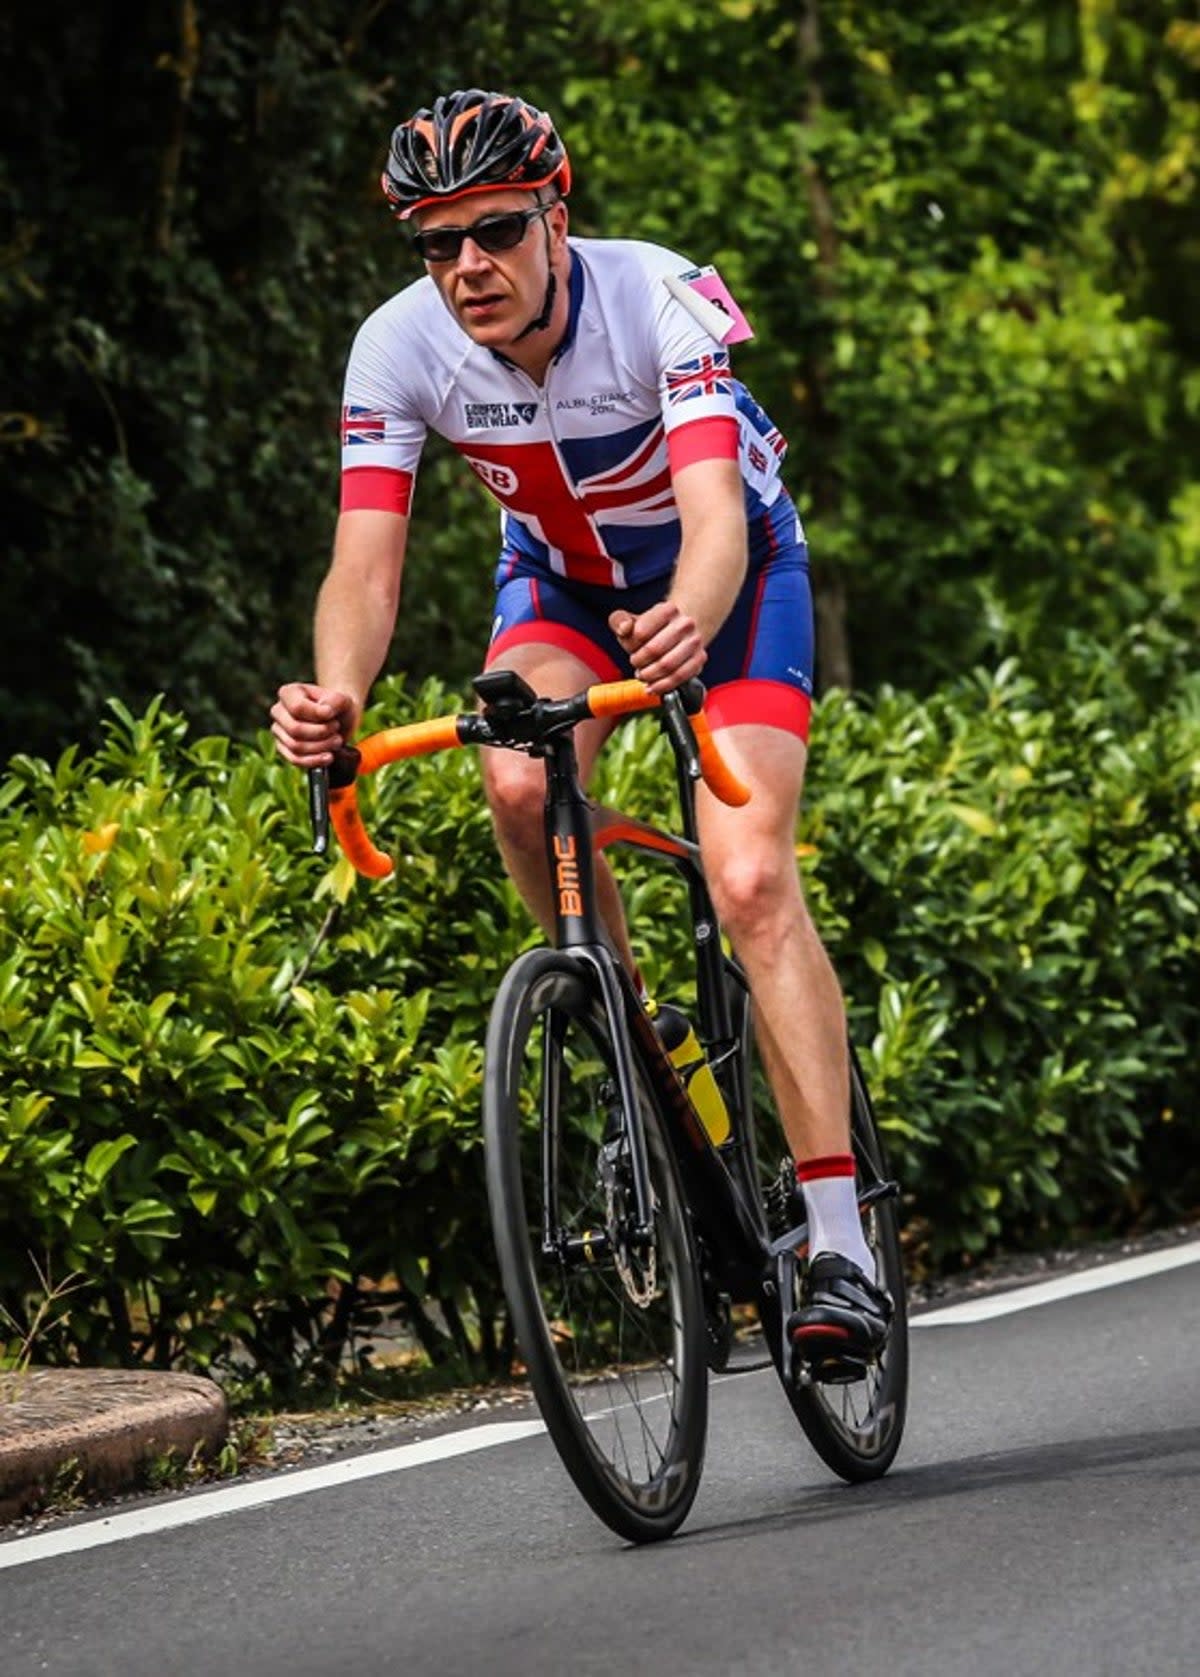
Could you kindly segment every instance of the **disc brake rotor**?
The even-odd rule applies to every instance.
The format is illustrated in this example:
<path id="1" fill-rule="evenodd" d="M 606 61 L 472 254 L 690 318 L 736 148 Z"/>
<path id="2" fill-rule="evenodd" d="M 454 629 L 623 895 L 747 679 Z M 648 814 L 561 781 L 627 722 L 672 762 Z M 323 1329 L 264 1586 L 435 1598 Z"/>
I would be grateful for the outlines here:
<path id="1" fill-rule="evenodd" d="M 612 1180 L 605 1182 L 606 1217 L 611 1249 L 617 1274 L 628 1299 L 638 1309 L 647 1309 L 654 1299 L 657 1287 L 656 1264 L 656 1249 L 652 1241 L 645 1255 L 637 1252 L 627 1237 L 628 1220 L 619 1202 L 625 1199 Z"/>

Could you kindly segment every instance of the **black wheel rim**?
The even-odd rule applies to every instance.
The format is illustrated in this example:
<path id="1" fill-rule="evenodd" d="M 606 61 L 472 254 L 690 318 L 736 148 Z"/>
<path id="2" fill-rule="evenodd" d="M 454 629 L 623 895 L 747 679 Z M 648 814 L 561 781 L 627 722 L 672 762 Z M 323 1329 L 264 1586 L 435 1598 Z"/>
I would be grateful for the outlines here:
<path id="1" fill-rule="evenodd" d="M 556 1364 L 552 1376 L 570 1401 L 576 1433 L 622 1500 L 650 1516 L 669 1505 L 679 1490 L 681 1438 L 686 1432 L 684 1381 L 686 1268 L 690 1256 L 677 1218 L 667 1214 L 676 1192 L 653 1116 L 646 1119 L 655 1210 L 653 1242 L 647 1246 L 636 1241 L 628 1151 L 618 1120 L 611 1051 L 606 1034 L 588 1012 L 541 1007 L 532 1017 L 521 1067 L 520 1169 L 527 1245 L 541 1322 L 530 1326 Z M 543 1125 L 546 1080 L 554 1082 L 556 1122 Z"/>
<path id="2" fill-rule="evenodd" d="M 905 1288 L 895 1199 L 875 1201 L 863 1214 L 864 1235 L 876 1259 L 876 1278 L 893 1300 L 895 1315 L 887 1346 L 861 1380 L 838 1384 L 796 1383 L 790 1366 L 779 1369 L 793 1406 L 812 1443 L 835 1470 L 849 1477 L 870 1477 L 886 1468 L 895 1452 L 904 1425 L 907 1394 L 907 1328 Z M 750 1192 L 760 1197 L 769 1234 L 776 1236 L 803 1220 L 803 1207 L 795 1188 L 791 1156 L 764 1072 L 753 1051 L 746 984 L 740 974 L 729 971 L 728 984 L 741 1036 L 748 1048 L 744 1089 L 754 1119 L 742 1166 Z M 859 1066 L 851 1049 L 852 1135 L 860 1195 L 881 1183 L 886 1173 L 885 1159 Z M 797 1265 L 795 1297 L 772 1302 L 764 1315 L 764 1325 L 776 1359 L 781 1308 L 784 1321 L 801 1303 L 802 1269 Z"/>
<path id="3" fill-rule="evenodd" d="M 876 1361 L 868 1367 L 862 1379 L 840 1383 L 813 1383 L 805 1388 L 806 1396 L 819 1408 L 829 1429 L 839 1438 L 847 1450 L 864 1460 L 883 1455 L 890 1447 L 897 1427 L 902 1424 L 903 1412 L 898 1400 L 898 1363 L 904 1354 L 903 1296 L 889 1258 L 890 1243 L 882 1230 L 887 1213 L 874 1206 L 864 1217 L 864 1234 L 875 1255 L 877 1278 L 899 1308 L 888 1341 Z"/>
<path id="4" fill-rule="evenodd" d="M 877 1199 L 863 1214 L 863 1234 L 875 1258 L 876 1279 L 892 1299 L 895 1312 L 889 1337 L 882 1351 L 860 1379 L 841 1383 L 815 1382 L 803 1386 L 800 1395 L 817 1413 L 826 1429 L 848 1454 L 865 1465 L 879 1459 L 890 1459 L 905 1418 L 907 1383 L 907 1326 L 905 1288 L 895 1199 Z M 859 1195 L 880 1184 L 885 1170 L 881 1145 L 856 1063 L 852 1073 L 852 1142 L 857 1164 Z"/>

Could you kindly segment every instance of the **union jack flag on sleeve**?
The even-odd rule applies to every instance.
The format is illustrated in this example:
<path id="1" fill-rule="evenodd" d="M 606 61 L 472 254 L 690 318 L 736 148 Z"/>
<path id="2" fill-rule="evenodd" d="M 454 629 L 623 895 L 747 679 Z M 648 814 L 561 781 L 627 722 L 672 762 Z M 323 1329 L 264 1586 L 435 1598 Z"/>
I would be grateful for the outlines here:
<path id="1" fill-rule="evenodd" d="M 673 407 L 686 401 L 707 397 L 733 397 L 734 389 L 728 354 L 723 351 L 706 353 L 668 369 L 664 375 L 667 403 Z"/>
<path id="2" fill-rule="evenodd" d="M 347 403 L 342 410 L 342 438 L 343 446 L 384 443 L 386 439 L 386 417 L 381 409 L 367 406 Z"/>

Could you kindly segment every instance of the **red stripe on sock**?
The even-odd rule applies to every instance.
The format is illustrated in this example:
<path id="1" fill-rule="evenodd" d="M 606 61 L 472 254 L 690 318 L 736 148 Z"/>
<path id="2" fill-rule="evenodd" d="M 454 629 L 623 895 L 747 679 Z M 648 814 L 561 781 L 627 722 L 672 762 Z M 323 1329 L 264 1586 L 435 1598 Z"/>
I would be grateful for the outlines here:
<path id="1" fill-rule="evenodd" d="M 797 1162 L 796 1169 L 796 1178 L 799 1183 L 834 1177 L 853 1177 L 855 1173 L 855 1162 L 852 1154 L 829 1155 Z"/>

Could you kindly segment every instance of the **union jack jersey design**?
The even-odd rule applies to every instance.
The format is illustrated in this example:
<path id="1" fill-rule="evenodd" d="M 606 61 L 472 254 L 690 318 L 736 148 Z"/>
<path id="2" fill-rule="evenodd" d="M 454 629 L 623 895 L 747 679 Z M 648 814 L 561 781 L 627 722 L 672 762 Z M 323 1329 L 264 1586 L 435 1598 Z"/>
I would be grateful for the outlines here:
<path id="1" fill-rule="evenodd" d="M 678 554 L 680 530 L 671 474 L 703 458 L 739 458 L 744 482 L 752 565 L 762 561 L 778 542 L 779 518 L 766 515 L 784 493 L 778 472 L 786 445 L 766 414 L 731 373 L 727 354 L 668 291 L 662 277 L 688 269 L 687 259 L 660 247 L 634 241 L 572 239 L 568 330 L 541 386 L 500 355 L 475 344 L 449 313 L 429 276 L 416 281 L 369 316 L 356 337 L 346 374 L 342 429 L 342 506 L 408 512 L 424 439 L 431 429 L 454 445 L 502 509 L 502 552 L 547 574 L 614 589 L 635 586 L 671 572 Z"/>

